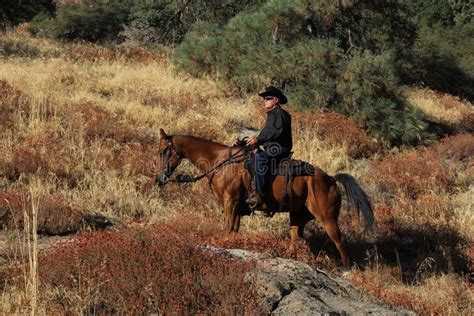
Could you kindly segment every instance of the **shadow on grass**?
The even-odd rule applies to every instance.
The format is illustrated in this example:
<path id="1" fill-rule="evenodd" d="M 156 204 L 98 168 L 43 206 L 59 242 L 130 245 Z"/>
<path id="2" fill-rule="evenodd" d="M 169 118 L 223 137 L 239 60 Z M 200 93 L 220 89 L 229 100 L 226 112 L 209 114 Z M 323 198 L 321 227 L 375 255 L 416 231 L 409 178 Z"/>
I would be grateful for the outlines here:
<path id="1" fill-rule="evenodd" d="M 472 263 L 467 254 L 472 243 L 457 232 L 449 228 L 426 225 L 422 227 L 395 227 L 390 233 L 383 236 L 377 236 L 375 243 L 359 236 L 348 236 L 347 249 L 352 264 L 356 264 L 361 269 L 380 267 L 399 267 L 402 279 L 406 284 L 413 284 L 421 281 L 431 276 L 447 273 L 454 273 L 462 277 L 468 277 L 470 282 L 474 283 L 474 274 L 472 270 Z M 340 258 L 335 246 L 321 227 L 310 229 L 310 234 L 305 234 L 305 239 L 314 255 L 325 252 L 338 263 Z"/>

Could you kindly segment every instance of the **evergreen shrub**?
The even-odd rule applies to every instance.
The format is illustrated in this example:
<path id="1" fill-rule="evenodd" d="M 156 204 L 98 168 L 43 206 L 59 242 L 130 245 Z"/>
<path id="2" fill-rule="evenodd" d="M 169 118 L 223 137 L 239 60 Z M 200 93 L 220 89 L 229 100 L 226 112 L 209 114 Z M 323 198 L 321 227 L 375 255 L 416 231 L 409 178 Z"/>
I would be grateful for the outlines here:
<path id="1" fill-rule="evenodd" d="M 82 40 L 90 42 L 100 42 L 113 41 L 117 40 L 119 33 L 123 30 L 123 26 L 128 20 L 131 5 L 126 2 L 117 1 L 104 4 L 100 3 L 83 7 L 75 4 L 58 6 L 55 18 L 42 17 L 36 20 L 33 26 L 33 33 L 40 33 L 58 39 L 70 41 L 75 40 Z"/>
<path id="2" fill-rule="evenodd" d="M 338 3 L 320 0 L 309 1 L 270 0 L 258 8 L 240 13 L 222 27 L 217 24 L 208 22 L 196 24 L 177 48 L 174 59 L 177 68 L 196 76 L 208 75 L 225 82 L 239 92 L 254 92 L 269 84 L 283 88 L 295 108 L 328 111 L 336 111 L 352 118 L 373 135 L 393 145 L 416 145 L 431 138 L 422 114 L 407 107 L 399 93 L 401 67 L 405 64 L 409 55 L 406 50 L 413 45 L 415 38 L 415 29 L 402 5 L 395 1 L 346 1 Z"/>

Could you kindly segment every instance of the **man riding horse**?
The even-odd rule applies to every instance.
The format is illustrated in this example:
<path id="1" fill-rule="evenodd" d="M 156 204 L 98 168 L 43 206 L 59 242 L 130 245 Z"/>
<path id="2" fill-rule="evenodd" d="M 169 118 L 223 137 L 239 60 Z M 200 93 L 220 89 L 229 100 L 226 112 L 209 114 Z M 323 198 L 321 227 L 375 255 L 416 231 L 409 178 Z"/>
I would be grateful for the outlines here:
<path id="1" fill-rule="evenodd" d="M 261 207 L 265 200 L 267 186 L 266 183 L 268 170 L 271 169 L 270 165 L 271 161 L 276 162 L 289 156 L 292 148 L 291 116 L 288 112 L 281 108 L 282 105 L 287 103 L 287 99 L 280 89 L 273 86 L 268 86 L 258 94 L 263 98 L 263 103 L 267 116 L 265 125 L 258 136 L 253 136 L 247 139 L 247 146 L 256 146 L 263 145 L 264 151 L 258 152 L 255 157 L 255 171 L 256 193 L 254 190 L 255 186 L 251 185 L 251 189 L 246 203 L 253 209 Z"/>
<path id="2" fill-rule="evenodd" d="M 265 184 L 267 170 L 272 159 L 280 159 L 288 156 L 292 148 L 291 127 L 291 116 L 279 106 L 288 102 L 282 91 L 274 87 L 268 87 L 258 95 L 264 97 L 264 105 L 268 115 L 265 126 L 258 136 L 247 140 L 247 146 L 263 145 L 265 150 L 257 155 L 255 161 L 257 166 L 256 181 L 258 194 L 254 200 L 248 199 L 250 204 L 258 206 L 259 198 L 264 198 L 269 212 L 289 212 L 290 238 L 295 243 L 301 236 L 306 223 L 315 218 L 319 220 L 338 250 L 344 267 L 348 268 L 350 263 L 338 223 L 342 195 L 337 183 L 343 185 L 347 198 L 347 205 L 364 216 L 366 227 L 370 228 L 376 222 L 368 196 L 351 175 L 342 173 L 331 176 L 319 168 L 313 167 L 311 172 L 296 173 L 290 182 L 286 176 L 276 175 L 272 178 L 272 183 Z M 161 128 L 158 155 L 156 163 L 156 182 L 160 187 L 169 182 L 194 182 L 207 177 L 212 193 L 223 206 L 225 227 L 229 232 L 239 232 L 241 212 L 249 207 L 245 206 L 246 193 L 252 178 L 246 169 L 247 155 L 243 146 L 235 146 L 231 147 L 191 135 L 168 135 Z M 179 174 L 172 178 L 173 173 L 183 159 L 187 159 L 200 170 L 201 175 L 195 176 Z M 289 202 L 282 204 L 285 199 L 285 193 L 290 196 Z M 293 170 L 291 162 L 288 170 Z"/>

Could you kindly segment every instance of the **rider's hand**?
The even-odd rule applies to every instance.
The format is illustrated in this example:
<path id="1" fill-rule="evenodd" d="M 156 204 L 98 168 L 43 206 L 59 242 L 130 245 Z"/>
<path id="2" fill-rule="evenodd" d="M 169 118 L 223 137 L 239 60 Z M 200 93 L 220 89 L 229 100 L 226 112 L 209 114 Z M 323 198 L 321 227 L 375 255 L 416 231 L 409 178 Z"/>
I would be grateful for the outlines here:
<path id="1" fill-rule="evenodd" d="M 257 142 L 256 136 L 252 136 L 248 138 L 246 144 L 248 145 L 246 146 L 251 146 L 256 144 Z"/>
<path id="2" fill-rule="evenodd" d="M 238 145 L 238 140 L 236 140 L 232 143 L 232 147 L 234 147 Z"/>

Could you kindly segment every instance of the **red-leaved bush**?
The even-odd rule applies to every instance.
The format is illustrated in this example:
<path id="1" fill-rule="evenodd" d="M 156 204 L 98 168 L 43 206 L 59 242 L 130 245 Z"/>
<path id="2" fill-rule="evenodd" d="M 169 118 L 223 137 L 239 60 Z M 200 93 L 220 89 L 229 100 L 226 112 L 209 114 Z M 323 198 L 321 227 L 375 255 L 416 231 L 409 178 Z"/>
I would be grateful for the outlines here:
<path id="1" fill-rule="evenodd" d="M 411 199 L 417 198 L 420 194 L 424 194 L 433 191 L 446 190 L 450 189 L 453 183 L 453 174 L 440 158 L 439 154 L 435 150 L 429 149 L 423 150 L 413 150 L 405 153 L 399 156 L 387 156 L 375 162 L 371 173 L 373 178 L 382 191 L 395 195 L 407 197 Z"/>
<path id="2" fill-rule="evenodd" d="M 473 159 L 474 155 L 474 134 L 459 134 L 453 136 L 444 138 L 441 142 L 434 147 L 438 154 L 444 159 L 452 161 L 464 162 L 468 162 Z"/>
<path id="3" fill-rule="evenodd" d="M 37 218 L 38 228 L 38 233 L 49 235 L 63 235 L 76 232 L 87 225 L 87 217 L 84 213 L 76 208 L 59 195 L 54 195 L 40 198 L 38 202 Z M 24 193 L 16 191 L 0 192 L 0 228 L 23 229 L 25 222 L 24 214 L 26 213 L 31 220 L 32 211 L 31 210 L 32 204 L 30 196 Z"/>
<path id="4" fill-rule="evenodd" d="M 84 130 L 84 138 L 89 143 L 99 139 L 112 139 L 121 144 L 135 142 L 146 144 L 151 144 L 155 140 L 138 130 L 138 125 L 114 113 L 112 113 L 88 101 L 65 105 L 65 109 L 69 113 L 64 113 L 65 119 L 69 128 L 75 131 Z"/>
<path id="5" fill-rule="evenodd" d="M 21 92 L 15 89 L 11 86 L 4 80 L 0 80 L 0 130 L 13 128 L 17 119 L 16 117 L 26 116 L 29 115 L 29 106 L 25 98 Z"/>
<path id="6" fill-rule="evenodd" d="M 378 150 L 380 145 L 377 145 L 367 134 L 360 125 L 336 112 L 322 113 L 304 112 L 300 113 L 296 112 L 292 113 L 293 121 L 293 125 L 295 129 L 309 129 L 328 143 L 332 145 L 337 145 L 346 144 L 348 147 L 348 155 L 354 158 L 366 157 L 370 156 Z"/>
<path id="7" fill-rule="evenodd" d="M 442 141 L 431 147 L 422 149 L 408 151 L 400 155 L 387 156 L 375 162 L 371 173 L 372 177 L 381 190 L 400 197 L 407 197 L 410 199 L 415 199 L 422 195 L 439 192 L 440 190 L 449 191 L 453 186 L 455 182 L 456 174 L 463 171 L 467 168 L 472 168 L 474 152 L 474 136 L 471 134 L 461 134 L 445 138 Z"/>
<path id="8" fill-rule="evenodd" d="M 242 249 L 260 253 L 264 253 L 283 258 L 297 260 L 304 262 L 312 266 L 317 266 L 319 267 L 328 265 L 333 269 L 335 260 L 323 261 L 324 258 L 317 258 L 310 244 L 302 240 L 293 244 L 288 236 L 281 236 L 270 231 L 265 233 L 261 232 L 257 233 L 253 232 L 230 234 L 223 228 L 223 222 L 217 222 L 217 220 L 196 211 L 192 211 L 180 214 L 169 220 L 168 224 L 173 227 L 179 227 L 183 234 L 191 235 L 200 244 L 210 245 L 227 249 Z M 252 217 L 244 217 L 244 220 L 252 220 Z M 318 249 L 323 242 L 318 242 Z M 193 209 L 198 210 L 198 208 Z"/>
<path id="9" fill-rule="evenodd" d="M 157 314 L 253 314 L 261 313 L 252 299 L 254 294 L 244 281 L 245 274 L 253 265 L 253 263 L 236 261 L 224 255 L 206 251 L 199 247 L 189 235 L 165 224 L 157 224 L 145 227 L 136 226 L 108 232 L 92 232 L 78 235 L 74 240 L 56 245 L 53 249 L 39 256 L 39 277 L 43 286 L 56 287 L 67 290 L 57 292 L 57 297 L 50 309 L 62 313 L 72 312 L 79 307 L 71 303 L 72 298 L 63 293 L 72 293 L 84 304 L 82 311 L 86 313 Z M 21 284 L 22 273 L 15 274 L 10 271 L 8 278 Z"/>
<path id="10" fill-rule="evenodd" d="M 76 154 L 63 145 L 61 140 L 58 135 L 47 134 L 40 138 L 36 138 L 26 137 L 23 142 L 12 146 L 9 149 L 12 159 L 0 161 L 0 174 L 11 181 L 17 180 L 21 174 L 30 175 L 34 174 L 43 175 L 53 174 L 58 178 L 64 180 L 73 185 L 81 175 L 81 171 L 76 167 L 81 163 Z"/>

